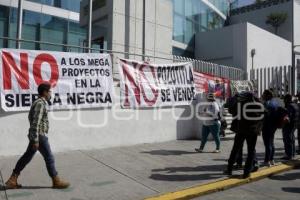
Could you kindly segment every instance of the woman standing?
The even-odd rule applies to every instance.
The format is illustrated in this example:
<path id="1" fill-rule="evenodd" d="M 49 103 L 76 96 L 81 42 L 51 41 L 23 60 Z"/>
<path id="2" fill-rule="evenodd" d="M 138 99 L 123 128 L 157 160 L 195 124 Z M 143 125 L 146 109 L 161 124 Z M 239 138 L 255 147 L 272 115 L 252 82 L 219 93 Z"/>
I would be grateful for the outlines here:
<path id="1" fill-rule="evenodd" d="M 220 120 L 220 108 L 218 104 L 215 100 L 214 95 L 213 93 L 209 93 L 207 96 L 207 101 L 208 101 L 202 112 L 200 112 L 201 116 L 203 120 L 202 132 L 202 136 L 200 148 L 196 148 L 195 151 L 202 153 L 208 138 L 209 133 L 212 133 L 214 139 L 216 144 L 216 149 L 213 153 L 219 153 L 220 151 L 220 129 L 221 125 Z"/>

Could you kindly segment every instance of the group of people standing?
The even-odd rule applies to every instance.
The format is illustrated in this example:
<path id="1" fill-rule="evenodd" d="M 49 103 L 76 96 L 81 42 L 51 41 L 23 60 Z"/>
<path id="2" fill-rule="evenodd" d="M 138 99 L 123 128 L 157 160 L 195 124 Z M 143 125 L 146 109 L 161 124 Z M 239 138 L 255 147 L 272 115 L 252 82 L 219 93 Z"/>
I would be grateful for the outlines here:
<path id="1" fill-rule="evenodd" d="M 283 140 L 286 155 L 281 159 L 286 160 L 290 160 L 294 158 L 296 153 L 295 142 L 295 130 L 298 129 L 298 149 L 297 153 L 300 154 L 299 143 L 300 145 L 300 112 L 300 93 L 294 101 L 292 96 L 288 94 L 284 96 L 284 106 L 280 106 L 280 103 L 275 99 L 271 90 L 265 90 L 262 96 L 262 99 L 258 99 L 253 93 L 249 92 L 238 93 L 227 101 L 226 106 L 233 116 L 233 120 L 231 126 L 231 130 L 236 133 L 233 146 L 225 173 L 231 175 L 233 170 L 234 164 L 237 163 L 238 168 L 242 168 L 243 156 L 243 149 L 244 141 L 246 141 L 248 153 L 244 169 L 244 178 L 249 177 L 251 172 L 258 170 L 258 165 L 255 148 L 258 136 L 262 133 L 262 137 L 265 145 L 265 154 L 264 165 L 271 166 L 275 164 L 274 160 L 275 148 L 274 143 L 275 133 L 278 128 L 282 128 Z M 71 184 L 59 178 L 55 165 L 54 157 L 51 150 L 47 135 L 49 128 L 48 112 L 46 106 L 51 97 L 51 85 L 47 83 L 43 83 L 38 86 L 38 91 L 39 97 L 32 105 L 28 117 L 30 126 L 28 136 L 29 141 L 27 149 L 18 161 L 10 177 L 5 184 L 6 189 L 14 189 L 22 187 L 18 182 L 18 178 L 20 174 L 33 158 L 38 150 L 44 158 L 49 176 L 52 178 L 53 188 L 58 189 L 68 188 Z M 204 107 L 200 109 L 200 113 L 203 117 L 202 138 L 200 148 L 194 149 L 198 152 L 202 153 L 208 138 L 210 132 L 213 135 L 216 145 L 215 153 L 220 153 L 220 130 L 222 126 L 222 116 L 220 112 L 220 106 L 216 101 L 213 93 L 209 93 Z"/>
<path id="2" fill-rule="evenodd" d="M 227 169 L 223 172 L 226 174 L 231 175 L 234 168 L 241 169 L 243 160 L 243 147 L 245 140 L 247 144 L 247 157 L 244 168 L 244 178 L 249 177 L 251 172 L 257 171 L 259 166 L 255 148 L 256 146 L 258 136 L 261 135 L 265 146 L 265 155 L 263 165 L 269 167 L 275 164 L 274 158 L 275 150 L 274 140 L 276 131 L 282 128 L 282 133 L 285 155 L 281 160 L 292 160 L 298 152 L 300 155 L 300 140 L 299 136 L 300 130 L 300 93 L 295 99 L 291 94 L 286 94 L 283 98 L 283 100 L 275 97 L 272 90 L 265 90 L 262 95 L 261 99 L 257 98 L 255 94 L 251 92 L 245 92 L 239 93 L 228 99 L 224 106 L 228 108 L 229 113 L 234 117 L 230 128 L 235 134 L 234 142 L 228 161 Z M 202 136 L 200 148 L 194 149 L 198 152 L 203 152 L 209 133 L 212 133 L 214 139 L 216 144 L 215 154 L 220 152 L 220 132 L 222 117 L 220 113 L 221 107 L 216 101 L 213 94 L 209 93 L 207 96 L 208 103 L 200 111 L 200 115 L 204 117 L 202 129 Z M 295 137 L 295 132 L 298 128 L 298 150 L 296 150 Z"/>

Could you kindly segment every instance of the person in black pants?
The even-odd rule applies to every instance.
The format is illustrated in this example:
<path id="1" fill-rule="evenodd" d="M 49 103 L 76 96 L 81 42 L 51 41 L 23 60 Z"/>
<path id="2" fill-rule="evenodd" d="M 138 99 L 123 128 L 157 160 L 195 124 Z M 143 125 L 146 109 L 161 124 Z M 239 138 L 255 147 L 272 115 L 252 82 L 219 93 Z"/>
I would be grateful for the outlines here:
<path id="1" fill-rule="evenodd" d="M 300 154 L 300 119 L 299 117 L 297 124 L 297 131 L 298 145 L 298 150 L 296 151 L 299 156 Z M 300 93 L 298 93 L 297 96 L 297 102 L 298 108 L 300 111 Z"/>
<path id="2" fill-rule="evenodd" d="M 286 156 L 285 156 L 281 159 L 286 160 L 290 160 L 294 158 L 296 152 L 295 147 L 295 137 L 294 133 L 296 129 L 299 118 L 299 112 L 298 105 L 292 102 L 292 97 L 290 94 L 286 94 L 284 98 L 285 107 L 287 111 L 288 119 L 289 119 L 287 123 L 284 126 L 282 130 L 283 135 L 283 139 Z"/>
<path id="3" fill-rule="evenodd" d="M 236 117 L 238 118 L 235 123 L 236 136 L 235 137 L 233 146 L 228 162 L 227 170 L 225 170 L 224 174 L 232 175 L 233 166 L 237 159 L 238 155 L 242 150 L 243 144 L 246 139 L 248 153 L 246 162 L 245 164 L 243 178 L 248 178 L 253 170 L 253 165 L 255 157 L 255 148 L 258 136 L 262 128 L 262 120 L 264 116 L 264 106 L 252 93 L 248 92 L 243 92 L 245 93 L 237 94 L 235 104 L 232 108 L 234 113 L 236 113 Z M 242 112 L 238 112 L 239 109 Z M 252 111 L 255 109 L 255 112 Z"/>
<path id="4" fill-rule="evenodd" d="M 296 152 L 299 156 L 300 154 L 300 127 L 298 124 L 297 131 L 298 145 L 298 150 Z M 300 108 L 300 107 L 299 106 L 299 108 Z"/>
<path id="5" fill-rule="evenodd" d="M 245 144 L 243 144 L 239 152 L 238 153 L 236 160 L 236 164 L 234 168 L 239 170 L 240 169 L 244 168 L 243 167 L 243 145 Z M 259 165 L 258 160 L 256 155 L 256 151 L 255 149 L 254 155 L 254 159 L 252 164 L 252 168 L 251 172 L 254 172 L 258 170 L 259 169 Z"/>
<path id="6" fill-rule="evenodd" d="M 265 109 L 266 111 L 263 124 L 262 135 L 263 140 L 265 148 L 265 152 L 264 165 L 267 166 L 275 165 L 274 158 L 275 150 L 274 141 L 275 131 L 276 133 L 278 123 L 277 122 L 277 115 L 279 115 L 279 105 L 275 99 L 273 97 L 273 93 L 269 90 L 265 90 L 262 95 L 264 102 Z"/>
<path id="7" fill-rule="evenodd" d="M 237 111 L 235 107 L 237 102 L 237 95 L 233 96 L 235 97 L 228 98 L 226 103 L 224 105 L 225 108 L 228 108 L 229 113 L 234 117 L 233 121 L 232 121 L 230 130 L 234 132 L 236 135 L 237 129 L 237 122 L 238 122 L 236 118 L 237 116 Z M 243 143 L 237 155 L 236 162 L 235 160 L 236 165 L 234 167 L 235 169 L 239 169 L 238 170 L 243 168 L 243 149 L 244 143 Z M 259 165 L 258 160 L 256 154 L 256 150 L 255 153 L 253 164 L 253 170 L 251 171 L 257 171 L 259 167 Z"/>

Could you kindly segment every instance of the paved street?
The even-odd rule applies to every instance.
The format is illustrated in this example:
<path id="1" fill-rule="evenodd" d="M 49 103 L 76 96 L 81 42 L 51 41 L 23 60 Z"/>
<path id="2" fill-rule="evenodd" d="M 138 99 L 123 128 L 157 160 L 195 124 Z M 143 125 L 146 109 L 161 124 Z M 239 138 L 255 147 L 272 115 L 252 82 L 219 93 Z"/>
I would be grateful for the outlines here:
<path id="1" fill-rule="evenodd" d="M 163 193 L 177 190 L 216 180 L 225 178 L 222 172 L 226 165 L 226 160 L 228 157 L 232 144 L 232 136 L 222 140 L 222 151 L 220 154 L 210 153 L 214 150 L 215 146 L 214 142 L 209 142 L 206 147 L 207 153 L 198 154 L 194 152 L 194 148 L 199 146 L 199 141 L 174 141 L 163 143 L 132 146 L 89 151 L 75 151 L 56 154 L 56 161 L 58 170 L 61 176 L 70 181 L 72 185 L 68 190 L 54 190 L 50 188 L 51 184 L 46 171 L 42 157 L 38 154 L 24 171 L 20 178 L 20 182 L 24 187 L 19 190 L 9 190 L 7 193 L 9 199 L 40 200 L 56 199 L 65 200 L 94 200 L 98 199 L 131 200 L 154 196 Z M 12 168 L 19 157 L 6 157 L 0 159 L 0 168 L 5 180 L 9 177 Z M 283 146 L 279 131 L 275 140 L 277 149 L 276 160 L 283 155 Z M 259 159 L 262 160 L 264 155 L 262 141 L 259 137 L 257 149 Z M 4 198 L 4 191 L 1 191 L 1 197 Z"/>
<path id="2" fill-rule="evenodd" d="M 248 200 L 264 200 L 268 199 L 277 200 L 298 200 L 300 193 L 300 169 L 296 169 L 288 172 L 273 176 L 269 178 L 256 182 L 251 183 L 240 187 L 234 188 L 224 191 L 197 198 L 194 200 L 241 200 L 239 199 Z"/>

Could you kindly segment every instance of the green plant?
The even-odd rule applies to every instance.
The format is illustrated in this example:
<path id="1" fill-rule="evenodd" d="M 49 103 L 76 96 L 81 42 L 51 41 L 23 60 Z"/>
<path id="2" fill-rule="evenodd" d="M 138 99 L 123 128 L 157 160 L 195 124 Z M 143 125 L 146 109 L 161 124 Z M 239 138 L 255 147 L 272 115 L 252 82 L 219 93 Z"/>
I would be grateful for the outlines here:
<path id="1" fill-rule="evenodd" d="M 284 12 L 280 13 L 271 13 L 271 14 L 267 16 L 266 24 L 268 24 L 274 27 L 275 31 L 275 34 L 279 33 L 278 32 L 279 27 L 285 22 L 288 16 L 288 14 Z"/>
<path id="2" fill-rule="evenodd" d="M 213 15 L 213 16 L 212 20 L 208 22 L 208 28 L 211 30 L 215 29 L 220 24 L 221 20 L 219 16 L 217 15 Z"/>

